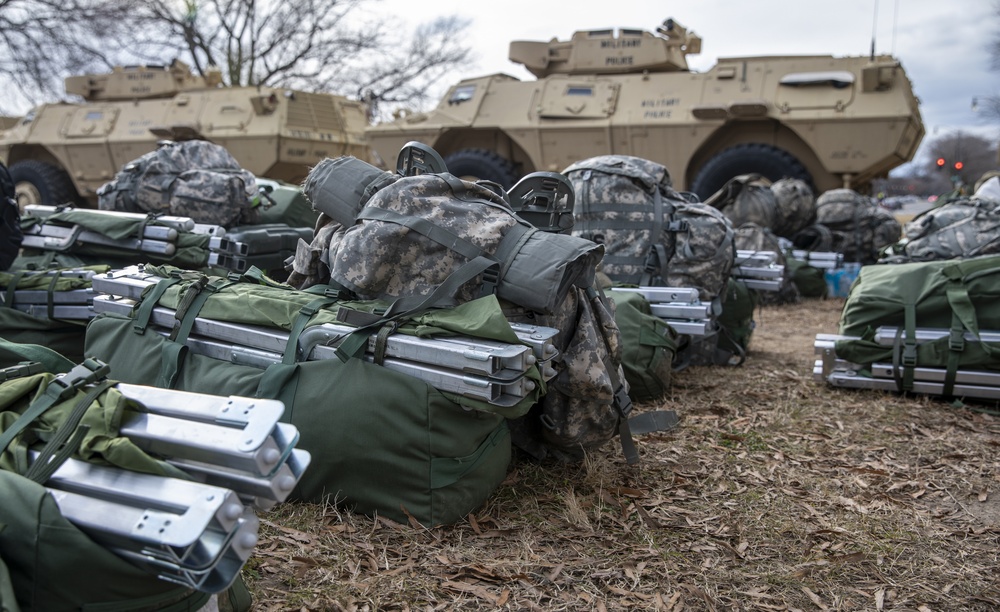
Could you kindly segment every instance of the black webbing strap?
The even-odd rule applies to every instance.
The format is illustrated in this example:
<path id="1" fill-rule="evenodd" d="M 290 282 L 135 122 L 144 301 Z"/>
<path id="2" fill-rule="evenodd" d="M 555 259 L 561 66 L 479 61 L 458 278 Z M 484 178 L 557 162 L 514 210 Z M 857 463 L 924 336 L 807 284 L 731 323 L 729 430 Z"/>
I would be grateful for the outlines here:
<path id="1" fill-rule="evenodd" d="M 72 396 L 79 388 L 105 378 L 110 371 L 110 367 L 105 363 L 93 358 L 89 358 L 65 374 L 55 378 L 48 384 L 44 393 L 37 397 L 13 424 L 0 435 L 0 453 L 4 452 L 11 442 L 36 419 L 56 404 Z"/>

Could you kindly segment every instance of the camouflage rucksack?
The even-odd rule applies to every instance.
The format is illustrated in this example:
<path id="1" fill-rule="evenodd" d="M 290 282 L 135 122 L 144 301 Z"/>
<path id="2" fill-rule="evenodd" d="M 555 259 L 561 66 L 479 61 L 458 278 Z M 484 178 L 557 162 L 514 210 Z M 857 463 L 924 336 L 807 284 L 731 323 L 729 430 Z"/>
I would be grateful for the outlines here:
<path id="1" fill-rule="evenodd" d="M 823 193 L 816 201 L 817 210 L 816 222 L 828 228 L 832 235 L 832 250 L 843 254 L 846 262 L 857 262 L 865 265 L 878 262 L 880 250 L 900 240 L 901 226 L 891 213 L 875 205 L 869 198 L 850 189 L 835 189 Z"/>
<path id="2" fill-rule="evenodd" d="M 379 170 L 351 157 L 320 162 L 305 181 L 305 193 L 323 214 L 317 222 L 312 243 L 300 242 L 288 282 L 295 287 L 329 284 L 367 299 L 398 299 L 408 303 L 455 305 L 494 291 L 509 321 L 560 329 L 553 343 L 560 352 L 554 364 L 555 376 L 547 381 L 545 394 L 524 417 L 511 421 L 512 442 L 533 457 L 580 458 L 581 452 L 602 446 L 620 432 L 626 432 L 630 405 L 621 364 L 621 343 L 612 305 L 594 285 L 595 271 L 604 247 L 564 233 L 542 232 L 516 216 L 505 192 L 486 183 L 469 183 L 443 171 L 401 176 Z M 621 437 L 629 462 L 636 459 L 629 435 Z M 503 261 L 499 277 L 479 266 Z"/>
<path id="3" fill-rule="evenodd" d="M 573 234 L 604 244 L 606 250 L 601 269 L 615 283 L 651 286 L 690 287 L 700 289 L 702 301 L 712 301 L 723 293 L 732 268 L 735 253 L 732 224 L 722 213 L 702 203 L 690 201 L 672 189 L 669 174 L 664 166 L 638 157 L 613 155 L 595 157 L 572 164 L 563 171 L 573 185 L 576 196 Z"/>
<path id="4" fill-rule="evenodd" d="M 254 175 L 243 169 L 224 147 L 205 141 L 194 140 L 179 142 L 164 142 L 155 150 L 125 165 L 112 181 L 97 189 L 99 209 L 192 217 L 198 223 L 220 225 L 227 228 L 243 224 L 255 224 L 258 220 L 258 211 L 254 208 L 259 194 Z"/>
<path id="5" fill-rule="evenodd" d="M 770 229 L 777 225 L 779 218 L 775 194 L 771 189 L 771 182 L 760 174 L 747 174 L 735 177 L 729 181 L 717 192 L 706 199 L 705 203 L 719 210 L 730 219 L 735 228 L 747 223 L 754 223 L 762 227 Z"/>
<path id="6" fill-rule="evenodd" d="M 17 203 L 14 183 L 10 174 L 5 165 L 0 162 L 0 271 L 7 270 L 17 257 L 19 252 L 23 237 L 20 222 L 19 208 Z"/>
<path id="7" fill-rule="evenodd" d="M 816 215 L 815 196 L 807 183 L 799 179 L 784 178 L 775 182 L 771 186 L 771 190 L 774 194 L 777 212 L 775 223 L 771 229 L 776 235 L 790 239 L 798 232 L 813 223 Z"/>
<path id="8" fill-rule="evenodd" d="M 915 218 L 906 225 L 902 247 L 902 256 L 909 261 L 924 261 L 972 257 L 1000 253 L 1000 209 L 995 202 L 987 200 L 961 199 L 947 204 Z"/>

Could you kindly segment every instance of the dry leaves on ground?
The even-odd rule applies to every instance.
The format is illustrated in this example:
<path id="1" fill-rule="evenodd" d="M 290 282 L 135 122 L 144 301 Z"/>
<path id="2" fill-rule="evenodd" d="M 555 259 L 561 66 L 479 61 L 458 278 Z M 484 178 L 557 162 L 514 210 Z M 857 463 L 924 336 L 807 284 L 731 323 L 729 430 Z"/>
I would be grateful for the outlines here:
<path id="1" fill-rule="evenodd" d="M 263 516 L 262 541 L 244 572 L 259 610 L 935 610 L 1000 610 L 1000 419 L 980 409 L 996 406 L 956 406 L 936 399 L 830 388 L 811 379 L 815 333 L 835 333 L 843 300 L 812 301 L 760 309 L 747 363 L 737 368 L 693 367 L 676 374 L 670 395 L 659 407 L 676 410 L 682 419 L 679 429 L 638 437 L 641 465 L 627 466 L 615 441 L 577 466 L 516 461 L 508 477 L 484 506 L 457 525 L 428 529 L 349 514 L 331 505 L 285 503 Z"/>

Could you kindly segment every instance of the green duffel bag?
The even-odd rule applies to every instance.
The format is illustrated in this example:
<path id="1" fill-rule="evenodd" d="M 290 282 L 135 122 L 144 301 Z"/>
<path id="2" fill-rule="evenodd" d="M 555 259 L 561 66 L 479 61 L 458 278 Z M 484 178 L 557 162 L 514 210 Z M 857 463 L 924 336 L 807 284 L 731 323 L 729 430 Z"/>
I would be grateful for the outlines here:
<path id="1" fill-rule="evenodd" d="M 664 320 L 652 314 L 647 300 L 641 293 L 624 291 L 612 291 L 607 294 L 615 302 L 615 319 L 622 336 L 622 368 L 629 386 L 629 397 L 636 402 L 659 401 L 665 397 L 670 388 L 673 369 L 673 359 L 678 347 L 677 334 Z"/>
<path id="2" fill-rule="evenodd" d="M 177 612 L 199 610 L 208 602 L 210 595 L 163 581 L 131 564 L 96 543 L 62 516 L 55 501 L 43 486 L 15 473 L 0 470 L 0 489 L 3 499 L 0 509 L 0 610 L 46 611 L 79 610 L 109 611 L 158 610 Z M 6 565 L 9 584 L 5 589 L 2 565 Z"/>
<path id="3" fill-rule="evenodd" d="M 1000 369 L 1000 344 L 977 341 L 980 331 L 1000 331 L 1000 311 L 995 305 L 1000 296 L 1000 255 L 962 260 L 950 260 L 892 265 L 875 265 L 862 267 L 844 306 L 840 322 L 840 333 L 860 339 L 836 342 L 837 357 L 859 364 L 890 362 L 899 366 L 898 386 L 902 391 L 912 388 L 914 367 L 936 367 L 947 368 L 943 395 L 950 395 L 956 372 L 959 368 Z M 875 342 L 875 330 L 883 326 L 899 329 L 893 345 L 888 346 Z M 933 341 L 917 342 L 915 332 L 916 328 L 949 330 L 947 334 Z"/>
<path id="4" fill-rule="evenodd" d="M 98 363 L 89 360 L 59 380 L 36 361 L 0 370 L 4 381 L 0 386 L 0 563 L 6 567 L 8 586 L 0 574 L 0 598 L 4 610 L 147 610 L 196 611 L 209 600 L 209 594 L 167 582 L 121 558 L 94 541 L 64 517 L 52 495 L 43 487 L 54 464 L 42 459 L 28 462 L 28 449 L 52 454 L 53 462 L 59 462 L 65 449 L 77 448 L 72 456 L 80 460 L 102 462 L 147 473 L 168 474 L 177 470 L 146 454 L 125 438 L 117 436 L 117 426 L 129 404 L 113 386 L 113 381 L 98 381 L 103 371 Z M 5 353 L 31 357 L 42 347 L 5 346 Z M 76 387 L 76 381 L 96 383 L 90 387 Z M 66 437 L 65 447 L 57 442 Z"/>
<path id="5" fill-rule="evenodd" d="M 728 282 L 725 299 L 723 303 L 722 312 L 718 318 L 719 328 L 718 349 L 733 355 L 729 363 L 742 364 L 745 358 L 756 324 L 754 318 L 754 312 L 759 303 L 759 293 L 748 288 L 745 284 L 734 278 L 730 278 Z"/>
<path id="6" fill-rule="evenodd" d="M 788 257 L 785 264 L 788 273 L 802 297 L 811 298 L 824 298 L 828 296 L 828 287 L 825 278 L 824 270 L 810 265 L 805 261 Z"/>
<path id="7" fill-rule="evenodd" d="M 279 181 L 258 177 L 256 181 L 261 194 L 258 210 L 259 217 L 258 224 L 282 223 L 294 228 L 303 227 L 313 228 L 319 216 L 318 212 L 314 210 L 312 204 L 305 195 L 301 187 Z"/>
<path id="8" fill-rule="evenodd" d="M 181 335 L 172 341 L 142 324 L 142 304 L 134 318 L 104 313 L 89 322 L 85 353 L 108 363 L 113 378 L 125 382 L 172 388 L 185 391 L 279 399 L 286 404 L 283 419 L 297 427 L 301 435 L 298 446 L 312 453 L 312 462 L 291 497 L 314 502 L 332 501 L 357 512 L 407 522 L 410 517 L 427 526 L 455 523 L 477 508 L 505 478 L 512 453 L 506 419 L 523 415 L 539 397 L 529 397 L 513 407 L 491 409 L 485 402 L 443 393 L 419 379 L 355 358 L 276 363 L 264 369 L 225 361 L 189 352 Z M 188 316 L 289 329 L 318 295 L 288 288 L 241 282 L 218 287 L 198 309 L 188 308 Z M 432 310 L 415 316 L 404 327 L 424 335 L 460 333 L 517 342 L 493 295 L 449 309 Z M 310 310 L 308 325 L 336 321 L 340 304 Z M 168 288 L 157 303 L 176 310 L 189 281 Z M 535 365 L 531 375 L 538 377 L 538 394 L 545 391 Z"/>
<path id="9" fill-rule="evenodd" d="M 995 307 L 1000 294 L 1000 256 L 988 256 L 963 260 L 951 260 L 888 265 L 871 265 L 862 267 L 845 303 L 839 326 L 839 334 L 859 336 L 869 327 L 888 326 L 952 329 L 957 323 L 970 331 L 987 330 L 1000 330 L 1000 309 Z"/>

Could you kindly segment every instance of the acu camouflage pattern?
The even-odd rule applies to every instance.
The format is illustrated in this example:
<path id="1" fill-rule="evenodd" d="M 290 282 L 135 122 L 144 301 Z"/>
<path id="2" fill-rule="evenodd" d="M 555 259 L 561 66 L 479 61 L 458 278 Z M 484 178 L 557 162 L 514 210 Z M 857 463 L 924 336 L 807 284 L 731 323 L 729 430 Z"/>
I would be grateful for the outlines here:
<path id="1" fill-rule="evenodd" d="M 328 284 L 330 280 L 330 273 L 328 253 L 331 246 L 339 245 L 346 231 L 345 227 L 325 214 L 321 212 L 314 227 L 314 235 L 311 243 L 299 238 L 295 254 L 290 262 L 286 262 L 286 269 L 289 273 L 286 283 L 298 289 L 305 289 L 318 284 Z"/>
<path id="2" fill-rule="evenodd" d="M 925 261 L 972 257 L 1000 253 L 1000 209 L 997 202 L 991 200 L 964 199 L 951 202 L 917 217 L 906 225 L 903 244 L 903 259 L 910 261 Z"/>
<path id="3" fill-rule="evenodd" d="M 721 201 L 710 202 L 712 206 L 723 212 L 730 220 L 734 227 L 739 227 L 747 223 L 752 223 L 765 228 L 772 228 L 778 223 L 778 213 L 775 195 L 771 189 L 771 182 L 761 175 L 750 174 L 734 177 L 722 190 L 724 195 Z M 712 200 L 717 196 L 713 195 Z"/>
<path id="4" fill-rule="evenodd" d="M 512 424 L 512 441 L 522 449 L 540 459 L 548 455 L 574 460 L 582 458 L 583 452 L 601 447 L 618 433 L 620 415 L 614 403 L 615 390 L 614 379 L 625 385 L 625 377 L 621 365 L 622 351 L 620 330 L 615 322 L 613 301 L 589 296 L 587 290 L 575 286 L 552 315 L 541 315 L 507 303 L 503 310 L 510 321 L 552 327 L 561 330 L 553 340 L 560 353 L 555 365 L 558 375 L 548 382 L 546 393 L 528 414 Z M 614 369 L 616 377 L 610 376 L 609 367 Z"/>
<path id="5" fill-rule="evenodd" d="M 816 208 L 815 197 L 812 190 L 806 182 L 799 179 L 783 178 L 771 184 L 771 190 L 774 194 L 777 214 L 774 224 L 771 228 L 776 235 L 790 239 L 798 232 L 813 224 L 816 216 Z"/>
<path id="6" fill-rule="evenodd" d="M 824 193 L 816 200 L 817 212 L 817 223 L 829 229 L 832 235 L 832 250 L 844 254 L 845 262 L 856 262 L 864 265 L 876 263 L 879 259 L 881 250 L 899 241 L 901 234 L 901 225 L 891 213 L 879 207 L 869 198 L 849 189 L 835 189 Z"/>
<path id="7" fill-rule="evenodd" d="M 361 299 L 380 299 L 429 294 L 468 261 L 465 256 L 419 233 L 394 222 L 361 219 L 329 243 L 328 265 L 331 279 L 355 293 Z M 377 191 L 368 201 L 366 208 L 383 209 L 409 217 L 417 217 L 469 242 L 491 255 L 495 253 L 505 234 L 520 223 L 501 196 L 484 186 L 463 181 L 467 192 L 458 198 L 442 175 L 427 174 L 401 178 Z M 480 297 L 481 275 L 458 288 L 453 297 L 460 303 Z"/>
<path id="8" fill-rule="evenodd" d="M 563 171 L 573 185 L 576 204 L 572 234 L 604 244 L 605 254 L 601 269 L 611 280 L 618 283 L 698 288 L 707 302 L 723 293 L 730 274 L 735 253 L 732 224 L 722 213 L 703 203 L 689 201 L 672 189 L 669 175 L 665 167 L 652 161 L 630 156 L 613 155 L 595 157 L 575 163 Z M 651 270 L 649 256 L 655 245 L 660 245 L 667 261 L 657 261 Z M 658 195 L 662 206 L 662 231 L 656 232 L 655 205 Z M 687 229 L 670 231 L 671 223 Z"/>
<path id="9" fill-rule="evenodd" d="M 259 190 L 254 175 L 243 169 L 224 147 L 206 141 L 194 140 L 190 141 L 163 143 L 155 150 L 127 164 L 113 179 L 98 190 L 98 205 L 101 210 L 114 210 L 128 212 L 188 216 L 198 223 L 220 225 L 227 228 L 237 225 L 257 223 L 258 211 L 252 206 Z"/>
<path id="10" fill-rule="evenodd" d="M 595 157 L 574 163 L 563 171 L 573 186 L 575 199 L 573 234 L 605 245 L 605 256 L 600 270 L 616 282 L 639 284 L 644 274 L 649 246 L 654 243 L 669 245 L 669 250 L 673 250 L 674 236 L 665 229 L 655 237 L 655 199 L 658 195 L 663 203 L 665 217 L 669 212 L 668 198 L 682 199 L 673 190 L 671 180 L 665 166 L 637 157 L 608 155 Z"/>

